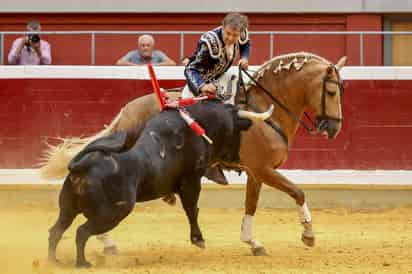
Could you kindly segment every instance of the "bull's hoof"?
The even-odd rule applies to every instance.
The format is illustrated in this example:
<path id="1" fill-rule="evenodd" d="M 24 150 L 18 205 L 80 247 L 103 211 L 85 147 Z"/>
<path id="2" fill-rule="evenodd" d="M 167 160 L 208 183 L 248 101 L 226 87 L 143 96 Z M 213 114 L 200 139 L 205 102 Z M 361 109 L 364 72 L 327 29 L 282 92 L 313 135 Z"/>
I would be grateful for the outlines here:
<path id="1" fill-rule="evenodd" d="M 191 236 L 191 240 L 192 244 L 202 249 L 206 248 L 205 247 L 205 242 L 202 236 L 200 235 L 198 236 Z"/>
<path id="2" fill-rule="evenodd" d="M 198 247 L 202 249 L 205 249 L 205 242 L 203 240 L 199 240 L 201 241 L 196 241 L 191 243 Z"/>
<path id="3" fill-rule="evenodd" d="M 92 266 L 92 264 L 86 261 L 77 261 L 76 263 L 76 267 L 79 268 L 91 268 Z"/>
<path id="4" fill-rule="evenodd" d="M 116 246 L 114 244 L 113 246 L 105 247 L 103 250 L 103 254 L 106 255 L 117 255 L 119 252 Z"/>
<path id="5" fill-rule="evenodd" d="M 40 265 L 40 263 L 38 259 L 34 259 L 36 260 L 33 260 L 32 265 L 33 268 L 38 268 Z"/>
<path id="6" fill-rule="evenodd" d="M 176 198 L 174 194 L 169 194 L 165 196 L 161 199 L 165 202 L 171 206 L 174 206 L 176 203 Z"/>
<path id="7" fill-rule="evenodd" d="M 309 247 L 314 247 L 315 245 L 315 237 L 313 236 L 305 236 L 303 233 L 301 239 L 304 244 Z"/>
<path id="8" fill-rule="evenodd" d="M 254 248 L 251 248 L 252 254 L 255 256 L 268 256 L 268 254 L 265 249 L 264 247 L 258 247 Z"/>

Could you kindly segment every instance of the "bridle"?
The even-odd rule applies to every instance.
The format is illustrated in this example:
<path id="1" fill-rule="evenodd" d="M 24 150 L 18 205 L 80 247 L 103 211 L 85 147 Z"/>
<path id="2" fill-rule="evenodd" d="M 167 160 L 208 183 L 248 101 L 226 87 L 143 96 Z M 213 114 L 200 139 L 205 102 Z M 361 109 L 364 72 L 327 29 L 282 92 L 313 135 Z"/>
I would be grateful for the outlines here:
<path id="1" fill-rule="evenodd" d="M 304 114 L 307 117 L 311 124 L 311 126 L 308 125 L 301 119 L 295 114 L 288 109 L 281 101 L 274 96 L 264 87 L 246 70 L 239 65 L 238 92 L 243 89 L 245 101 L 240 103 L 253 108 L 250 104 L 249 100 L 250 96 L 247 90 L 243 80 L 242 73 L 248 76 L 249 79 L 258 87 L 275 103 L 289 115 L 293 119 L 304 127 L 307 131 L 309 133 L 313 135 L 316 134 L 317 130 L 321 129 L 327 125 L 327 121 L 331 120 L 341 122 L 342 118 L 337 117 L 333 117 L 326 114 L 326 94 L 335 94 L 331 91 L 327 90 L 326 83 L 332 83 L 338 85 L 341 98 L 343 94 L 344 88 L 337 69 L 334 65 L 333 68 L 335 72 L 338 77 L 338 81 L 333 80 L 328 73 L 323 77 L 322 89 L 321 106 L 322 110 L 321 115 L 316 116 L 316 121 L 315 123 L 305 111 Z M 285 136 L 283 136 L 285 140 Z M 287 144 L 287 137 L 286 142 Z"/>
<path id="2" fill-rule="evenodd" d="M 326 114 L 326 94 L 332 95 L 336 94 L 332 91 L 329 91 L 326 86 L 327 83 L 332 83 L 337 85 L 338 86 L 341 100 L 342 100 L 344 89 L 344 87 L 336 66 L 332 66 L 333 69 L 335 73 L 338 77 L 338 81 L 336 81 L 330 78 L 328 72 L 323 78 L 323 89 L 322 93 L 321 102 L 322 114 L 315 117 L 319 121 L 333 120 L 331 121 L 335 121 L 340 122 L 344 119 L 337 117 L 333 117 Z M 319 127 L 321 125 L 318 125 L 318 129 Z"/>

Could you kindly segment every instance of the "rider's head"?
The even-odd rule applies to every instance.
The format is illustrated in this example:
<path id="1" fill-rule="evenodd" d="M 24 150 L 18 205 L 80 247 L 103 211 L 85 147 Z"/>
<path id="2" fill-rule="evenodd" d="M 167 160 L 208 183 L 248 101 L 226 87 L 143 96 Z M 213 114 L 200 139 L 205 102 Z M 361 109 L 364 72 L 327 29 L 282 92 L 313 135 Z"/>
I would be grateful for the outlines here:
<path id="1" fill-rule="evenodd" d="M 144 58 L 150 58 L 152 57 L 152 53 L 154 49 L 154 40 L 153 36 L 144 34 L 146 35 L 143 35 L 139 36 L 138 41 L 138 48 L 140 55 Z"/>
<path id="2" fill-rule="evenodd" d="M 222 22 L 223 30 L 223 38 L 225 45 L 231 45 L 238 41 L 241 33 L 242 32 L 248 28 L 248 20 L 247 16 L 237 13 L 230 13 L 225 16 L 225 17 Z"/>

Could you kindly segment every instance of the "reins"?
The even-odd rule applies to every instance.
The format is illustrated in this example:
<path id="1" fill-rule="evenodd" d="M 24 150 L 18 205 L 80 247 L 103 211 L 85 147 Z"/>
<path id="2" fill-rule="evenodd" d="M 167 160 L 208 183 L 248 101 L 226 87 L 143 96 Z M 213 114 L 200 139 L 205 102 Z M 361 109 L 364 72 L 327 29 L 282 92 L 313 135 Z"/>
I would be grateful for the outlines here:
<path id="1" fill-rule="evenodd" d="M 245 73 L 252 82 L 258 87 L 262 90 L 263 90 L 266 95 L 282 109 L 293 119 L 300 124 L 311 134 L 315 134 L 315 129 L 317 126 L 306 112 L 304 112 L 304 114 L 309 120 L 312 124 L 314 128 L 312 128 L 309 126 L 295 114 L 292 112 L 281 102 L 274 96 L 264 87 L 249 74 L 249 72 L 240 66 L 239 67 L 239 86 L 241 85 L 243 86 L 243 90 L 245 94 L 246 100 L 246 105 L 248 104 L 249 98 L 249 94 L 247 93 L 245 85 L 242 77 L 242 73 Z"/>

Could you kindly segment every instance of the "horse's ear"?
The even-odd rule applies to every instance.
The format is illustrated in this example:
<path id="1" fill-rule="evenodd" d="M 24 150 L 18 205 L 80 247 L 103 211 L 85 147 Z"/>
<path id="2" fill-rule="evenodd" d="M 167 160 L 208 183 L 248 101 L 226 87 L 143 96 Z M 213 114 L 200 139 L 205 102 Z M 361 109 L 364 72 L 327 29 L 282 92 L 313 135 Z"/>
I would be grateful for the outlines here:
<path id="1" fill-rule="evenodd" d="M 345 65 L 347 60 L 347 56 L 342 56 L 344 57 L 341 57 L 335 66 L 337 70 L 339 70 Z"/>

